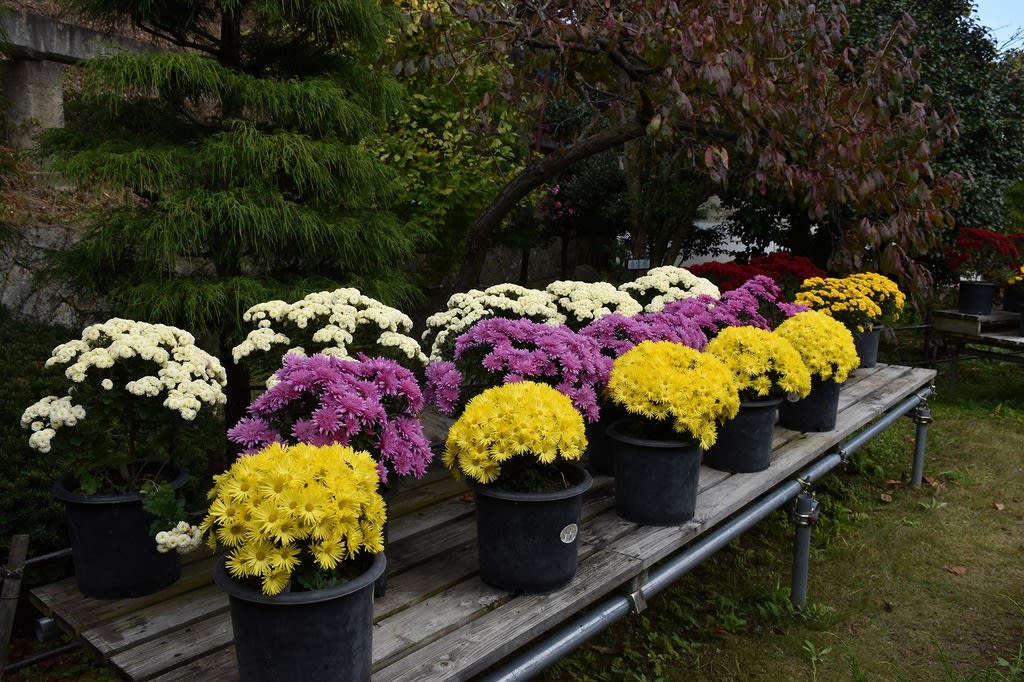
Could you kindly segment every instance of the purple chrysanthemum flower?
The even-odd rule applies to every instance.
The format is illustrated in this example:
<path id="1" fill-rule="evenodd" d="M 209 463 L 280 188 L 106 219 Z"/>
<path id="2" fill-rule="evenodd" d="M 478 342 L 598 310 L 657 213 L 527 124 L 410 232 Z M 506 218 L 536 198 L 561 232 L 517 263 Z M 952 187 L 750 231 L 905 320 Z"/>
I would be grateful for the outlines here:
<path id="1" fill-rule="evenodd" d="M 362 356 L 356 360 L 320 355 L 311 356 L 285 355 L 282 366 L 276 373 L 277 383 L 250 404 L 248 416 L 227 432 L 230 439 L 252 452 L 273 442 L 301 442 L 320 445 L 337 443 L 367 450 L 376 458 L 382 482 L 387 482 L 389 474 L 422 476 L 433 456 L 417 416 L 425 403 L 415 375 L 391 359 Z"/>
<path id="2" fill-rule="evenodd" d="M 593 339 L 579 334 L 566 326 L 539 323 L 526 319 L 487 318 L 477 323 L 455 341 L 455 368 L 461 373 L 462 385 L 471 396 L 490 386 L 527 380 L 542 382 L 556 387 L 572 399 L 576 408 L 590 421 L 597 420 L 597 392 L 606 382 L 611 369 L 612 358 L 602 354 L 600 344 Z M 439 375 L 443 371 L 439 367 L 434 372 Z M 428 380 L 432 373 L 428 367 Z"/>
<path id="3" fill-rule="evenodd" d="M 424 397 L 427 403 L 434 405 L 442 414 L 451 415 L 459 402 L 462 380 L 462 375 L 453 363 L 446 361 L 432 361 L 425 370 L 426 380 L 424 391 Z"/>

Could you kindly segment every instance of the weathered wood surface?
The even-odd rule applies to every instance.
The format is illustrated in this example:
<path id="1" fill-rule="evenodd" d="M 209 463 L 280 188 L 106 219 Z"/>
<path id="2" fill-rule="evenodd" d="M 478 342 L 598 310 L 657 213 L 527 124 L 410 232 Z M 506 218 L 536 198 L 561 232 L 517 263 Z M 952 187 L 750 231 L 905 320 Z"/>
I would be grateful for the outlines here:
<path id="1" fill-rule="evenodd" d="M 702 468 L 696 519 L 685 525 L 667 528 L 641 527 L 615 516 L 612 478 L 598 476 L 584 503 L 579 571 L 569 586 L 548 595 L 515 596 L 483 586 L 477 577 L 474 507 L 466 486 L 436 466 L 423 481 L 404 483 L 391 506 L 388 552 L 389 570 L 387 594 L 375 602 L 374 680 L 466 679 L 476 675 L 554 627 L 632 581 L 647 568 L 705 534 L 763 494 L 785 482 L 867 424 L 934 380 L 934 370 L 881 365 L 856 371 L 842 389 L 836 430 L 822 434 L 805 434 L 776 428 L 772 466 L 762 473 L 733 475 Z M 185 565 L 181 581 L 160 593 L 132 600 L 106 601 L 81 598 L 70 579 L 32 591 L 34 602 L 130 680 L 237 680 L 226 597 L 212 585 L 212 557 L 204 556 Z"/>
<path id="2" fill-rule="evenodd" d="M 938 334 L 975 338 L 990 334 L 1018 338 L 1016 333 L 1019 319 L 1019 313 L 995 310 L 990 315 L 980 315 L 961 313 L 954 310 L 941 310 L 933 312 L 933 327 Z"/>

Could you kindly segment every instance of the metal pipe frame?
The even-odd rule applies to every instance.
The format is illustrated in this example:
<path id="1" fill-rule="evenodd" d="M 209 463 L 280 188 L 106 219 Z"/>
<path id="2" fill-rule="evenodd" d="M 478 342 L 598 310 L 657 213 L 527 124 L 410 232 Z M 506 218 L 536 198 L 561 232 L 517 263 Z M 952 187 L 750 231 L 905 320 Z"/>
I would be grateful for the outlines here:
<path id="1" fill-rule="evenodd" d="M 507 682 L 530 679 L 632 611 L 633 604 L 642 603 L 663 590 L 795 497 L 840 464 L 846 462 L 852 453 L 862 447 L 893 423 L 927 399 L 935 391 L 932 386 L 917 394 L 908 397 L 863 431 L 804 470 L 803 474 L 766 494 L 693 544 L 681 550 L 650 573 L 647 581 L 633 595 L 615 594 L 582 616 L 562 627 L 539 643 L 483 677 L 486 682 Z"/>

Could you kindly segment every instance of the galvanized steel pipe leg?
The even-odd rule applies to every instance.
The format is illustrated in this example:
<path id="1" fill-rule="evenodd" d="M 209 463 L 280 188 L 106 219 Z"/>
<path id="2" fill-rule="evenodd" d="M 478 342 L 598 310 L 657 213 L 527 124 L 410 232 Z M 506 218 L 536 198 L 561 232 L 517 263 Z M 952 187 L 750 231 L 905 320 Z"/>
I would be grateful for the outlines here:
<path id="1" fill-rule="evenodd" d="M 925 450 L 927 439 L 927 432 L 928 426 L 933 420 L 930 408 L 923 401 L 913 412 L 912 418 L 917 426 L 915 437 L 915 450 L 911 480 L 911 488 L 920 488 L 923 478 L 925 459 Z"/>
<path id="2" fill-rule="evenodd" d="M 820 504 L 813 494 L 806 489 L 794 499 L 791 511 L 791 519 L 796 527 L 795 534 L 793 560 L 791 594 L 791 602 L 797 609 L 801 609 L 806 605 L 809 568 L 811 530 L 817 522 L 820 515 Z"/>

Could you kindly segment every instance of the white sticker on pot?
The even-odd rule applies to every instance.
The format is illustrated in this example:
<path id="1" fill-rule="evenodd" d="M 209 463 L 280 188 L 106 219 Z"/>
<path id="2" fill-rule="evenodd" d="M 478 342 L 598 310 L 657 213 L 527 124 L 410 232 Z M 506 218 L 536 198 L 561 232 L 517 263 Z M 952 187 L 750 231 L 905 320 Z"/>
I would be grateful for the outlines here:
<path id="1" fill-rule="evenodd" d="M 572 523 L 563 528 L 560 534 L 560 538 L 563 543 L 568 544 L 574 542 L 578 534 L 578 524 Z"/>

